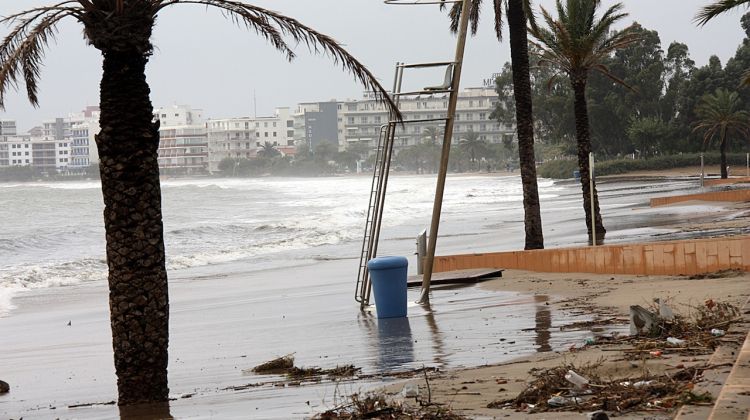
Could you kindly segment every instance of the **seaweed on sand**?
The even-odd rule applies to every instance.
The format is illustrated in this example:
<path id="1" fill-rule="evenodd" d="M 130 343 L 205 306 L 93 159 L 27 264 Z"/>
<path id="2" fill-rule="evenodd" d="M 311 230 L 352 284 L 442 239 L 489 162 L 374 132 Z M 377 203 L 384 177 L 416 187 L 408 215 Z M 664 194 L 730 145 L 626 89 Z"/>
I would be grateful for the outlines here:
<path id="1" fill-rule="evenodd" d="M 262 374 L 280 374 L 287 373 L 288 370 L 294 368 L 294 359 L 293 354 L 289 354 L 266 362 L 254 367 L 251 372 Z"/>

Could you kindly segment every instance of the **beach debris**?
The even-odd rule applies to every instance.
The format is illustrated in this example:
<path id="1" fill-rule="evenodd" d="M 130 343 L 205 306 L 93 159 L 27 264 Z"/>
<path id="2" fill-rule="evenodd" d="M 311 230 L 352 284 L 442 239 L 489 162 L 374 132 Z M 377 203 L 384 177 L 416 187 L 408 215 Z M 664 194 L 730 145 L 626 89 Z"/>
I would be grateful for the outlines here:
<path id="1" fill-rule="evenodd" d="M 592 345 L 596 344 L 596 340 L 597 339 L 589 337 L 591 338 L 586 338 L 584 342 L 585 345 Z"/>
<path id="2" fill-rule="evenodd" d="M 10 390 L 10 386 L 7 382 L 0 380 L 0 394 L 8 393 Z"/>
<path id="3" fill-rule="evenodd" d="M 346 400 L 335 407 L 322 413 L 315 415 L 312 419 L 321 420 L 344 419 L 348 420 L 359 419 L 424 419 L 447 420 L 465 420 L 469 418 L 456 413 L 448 406 L 442 404 L 421 402 L 412 405 L 405 401 L 401 402 L 390 399 L 381 393 L 369 393 L 363 395 L 356 393 L 349 396 Z"/>
<path id="4" fill-rule="evenodd" d="M 572 397 L 554 396 L 547 400 L 547 404 L 552 407 L 560 407 L 573 404 L 577 404 L 583 401 L 583 399 L 578 397 Z"/>
<path id="5" fill-rule="evenodd" d="M 630 305 L 630 335 L 644 335 L 651 336 L 656 328 L 658 328 L 659 322 L 659 316 L 644 308 L 639 305 Z"/>
<path id="6" fill-rule="evenodd" d="M 723 330 L 714 328 L 710 330 L 711 335 L 715 337 L 720 337 L 725 335 L 725 331 Z"/>
<path id="7" fill-rule="evenodd" d="M 685 345 L 686 341 L 684 340 L 673 337 L 669 337 L 665 340 L 670 344 L 680 346 Z"/>
<path id="8" fill-rule="evenodd" d="M 659 316 L 662 320 L 669 321 L 673 321 L 675 317 L 674 313 L 671 308 L 667 306 L 665 300 L 658 298 L 653 299 L 658 306 L 658 312 Z"/>
<path id="9" fill-rule="evenodd" d="M 419 388 L 418 384 L 413 384 L 409 383 L 404 386 L 401 393 L 404 398 L 415 398 L 419 396 Z"/>
<path id="10" fill-rule="evenodd" d="M 496 401 L 488 404 L 488 408 L 514 409 L 528 413 L 568 411 L 589 411 L 602 412 L 602 416 L 593 417 L 607 419 L 605 411 L 619 414 L 647 409 L 668 409 L 700 400 L 704 402 L 711 399 L 710 394 L 693 394 L 695 383 L 708 366 L 693 366 L 661 375 L 653 375 L 646 371 L 642 372 L 640 376 L 615 379 L 603 379 L 601 375 L 609 375 L 608 370 L 603 368 L 603 358 L 596 362 L 578 365 L 566 364 L 548 369 L 539 369 L 531 371 L 535 378 L 515 399 Z M 584 394 L 570 387 L 570 382 L 566 377 L 571 370 L 589 381 Z"/>
<path id="11" fill-rule="evenodd" d="M 577 390 L 581 390 L 586 389 L 589 383 L 589 380 L 572 370 L 568 370 L 564 377 L 569 382 L 573 384 Z"/>
<path id="12" fill-rule="evenodd" d="M 659 350 L 654 350 L 656 351 L 650 351 L 649 354 L 653 357 L 657 358 L 662 356 L 663 354 L 663 352 Z"/>
<path id="13" fill-rule="evenodd" d="M 294 367 L 294 359 L 293 354 L 289 354 L 266 362 L 254 367 L 251 371 L 255 373 L 264 374 L 281 374 L 285 373 L 290 369 Z"/>
<path id="14" fill-rule="evenodd" d="M 294 358 L 292 354 L 280 357 L 264 363 L 253 368 L 249 372 L 259 374 L 266 374 L 285 375 L 290 379 L 297 380 L 311 378 L 315 379 L 319 381 L 323 376 L 333 379 L 351 377 L 360 373 L 361 369 L 351 364 L 347 365 L 337 366 L 329 369 L 325 369 L 318 367 L 300 367 L 294 366 Z M 244 373 L 248 373 L 245 369 Z"/>

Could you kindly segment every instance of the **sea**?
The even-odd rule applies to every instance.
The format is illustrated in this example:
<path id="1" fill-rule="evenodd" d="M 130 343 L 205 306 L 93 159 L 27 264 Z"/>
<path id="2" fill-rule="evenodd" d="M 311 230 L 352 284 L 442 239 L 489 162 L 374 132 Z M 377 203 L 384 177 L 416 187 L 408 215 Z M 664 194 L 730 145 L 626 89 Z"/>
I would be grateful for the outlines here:
<path id="1" fill-rule="evenodd" d="M 240 261 L 258 270 L 283 266 L 312 259 L 359 258 L 372 181 L 368 175 L 321 178 L 171 179 L 162 181 L 163 211 L 168 271 L 173 272 L 190 268 Z M 13 296 L 20 292 L 106 280 L 105 239 L 102 214 L 103 204 L 99 181 L 0 183 L 2 229 L 0 233 L 0 317 L 13 310 Z M 437 253 L 453 250 L 457 253 L 523 249 L 523 199 L 520 178 L 517 174 L 451 175 L 446 185 Z M 414 239 L 421 230 L 429 227 L 436 182 L 434 175 L 390 176 L 387 191 L 379 254 L 415 252 Z M 539 190 L 548 245 L 570 245 L 587 243 L 579 183 L 539 179 Z M 694 182 L 646 182 L 636 181 L 609 186 L 605 183 L 600 186 L 603 214 L 613 216 L 618 232 L 611 230 L 610 241 L 621 241 L 627 234 L 665 234 L 657 228 L 644 230 L 639 227 L 660 223 L 633 222 L 627 213 L 618 215 L 618 209 L 644 206 L 650 196 L 694 188 Z M 456 236 L 460 238 L 460 249 L 454 245 Z"/>

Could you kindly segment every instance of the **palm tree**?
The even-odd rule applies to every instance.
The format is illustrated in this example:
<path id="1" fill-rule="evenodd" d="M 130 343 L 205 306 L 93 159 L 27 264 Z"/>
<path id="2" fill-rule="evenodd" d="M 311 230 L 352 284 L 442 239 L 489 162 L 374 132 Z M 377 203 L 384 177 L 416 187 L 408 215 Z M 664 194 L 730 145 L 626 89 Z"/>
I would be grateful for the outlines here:
<path id="1" fill-rule="evenodd" d="M 478 156 L 484 154 L 486 151 L 486 141 L 481 139 L 479 135 L 470 129 L 463 138 L 461 138 L 459 142 L 459 147 L 468 155 L 471 162 L 476 162 L 478 166 L 478 170 L 480 170 Z"/>
<path id="2" fill-rule="evenodd" d="M 587 228 L 590 237 L 592 232 L 591 219 L 591 201 L 593 199 L 597 239 L 602 238 L 606 231 L 603 225 L 595 185 L 591 194 L 589 178 L 589 154 L 591 150 L 590 128 L 585 94 L 589 71 L 595 70 L 621 84 L 625 85 L 623 81 L 611 74 L 603 62 L 612 52 L 631 44 L 638 39 L 631 27 L 619 32 L 610 32 L 611 26 L 628 15 L 622 11 L 623 3 L 618 3 L 607 9 L 601 17 L 595 16 L 601 0 L 568 0 L 564 6 L 561 0 L 556 0 L 558 16 L 557 21 L 542 7 L 541 11 L 547 28 L 531 25 L 530 32 L 538 41 L 535 45 L 539 50 L 541 65 L 550 65 L 569 77 L 574 93 L 574 107 L 578 158 Z"/>
<path id="3" fill-rule="evenodd" d="M 740 135 L 746 138 L 750 137 L 750 112 L 741 109 L 741 102 L 738 94 L 719 87 L 714 94 L 708 94 L 703 97 L 701 102 L 695 110 L 699 118 L 693 131 L 703 131 L 704 148 L 714 140 L 718 138 L 720 150 L 721 178 L 726 179 L 728 176 L 726 150 L 732 134 Z"/>
<path id="4" fill-rule="evenodd" d="M 427 138 L 430 145 L 436 146 L 440 144 L 440 140 L 439 139 L 442 135 L 442 131 L 439 127 L 435 126 L 426 126 L 423 131 L 422 134 Z"/>
<path id="5" fill-rule="evenodd" d="M 55 36 L 57 23 L 72 17 L 82 25 L 85 39 L 103 54 L 103 73 L 100 87 L 101 131 L 96 138 L 99 153 L 109 274 L 111 326 L 120 405 L 167 400 L 168 327 L 169 311 L 157 149 L 159 144 L 159 122 L 155 121 L 144 69 L 153 51 L 151 38 L 157 15 L 172 6 L 195 5 L 217 8 L 236 23 L 255 31 L 291 60 L 295 55 L 285 37 L 327 54 L 385 101 L 394 115 L 400 117 L 399 112 L 371 73 L 334 40 L 297 21 L 276 12 L 234 0 L 59 0 L 56 4 L 31 9 L 2 18 L 0 23 L 15 25 L 0 44 L 0 109 L 7 91 L 22 79 L 30 102 L 38 106 L 37 87 L 44 50 Z"/>
<path id="6" fill-rule="evenodd" d="M 513 89 L 516 106 L 516 124 L 519 148 L 518 148 L 524 199 L 525 249 L 540 249 L 544 247 L 534 148 L 534 139 L 532 97 L 530 79 L 527 31 L 527 21 L 535 25 L 534 17 L 531 11 L 530 0 L 504 0 L 507 11 L 507 19 L 510 38 L 511 57 L 513 76 Z M 494 11 L 494 27 L 498 40 L 502 42 L 503 10 L 503 0 L 492 0 Z M 470 16 L 473 35 L 477 32 L 482 0 L 473 0 Z M 456 33 L 460 16 L 460 3 L 456 3 L 451 10 L 451 30 Z"/>
<path id="7" fill-rule="evenodd" d="M 266 141 L 260 148 L 257 153 L 258 158 L 272 158 L 281 155 L 281 152 L 275 148 L 274 144 L 268 141 Z"/>
<path id="8" fill-rule="evenodd" d="M 712 19 L 735 8 L 743 6 L 746 8 L 750 8 L 750 0 L 718 0 L 700 9 L 694 20 L 698 25 L 703 26 L 709 22 Z M 742 84 L 746 86 L 750 84 L 750 68 L 744 72 L 743 77 Z"/>

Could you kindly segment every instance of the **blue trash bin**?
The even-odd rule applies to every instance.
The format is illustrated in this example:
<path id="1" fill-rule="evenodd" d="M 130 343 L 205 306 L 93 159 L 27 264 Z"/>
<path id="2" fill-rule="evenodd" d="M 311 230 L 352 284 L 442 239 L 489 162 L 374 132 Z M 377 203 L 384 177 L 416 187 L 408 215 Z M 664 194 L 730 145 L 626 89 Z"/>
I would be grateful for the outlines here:
<path id="1" fill-rule="evenodd" d="M 376 307 L 377 318 L 389 318 L 406 317 L 407 313 L 407 278 L 408 260 L 404 257 L 391 256 L 372 258 L 367 264 L 373 289 Z"/>

